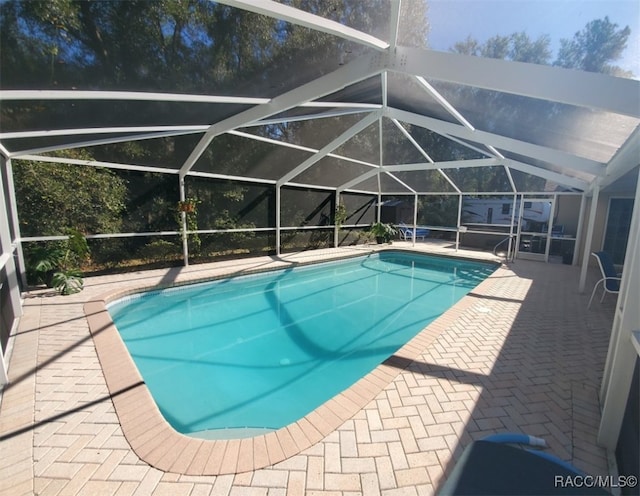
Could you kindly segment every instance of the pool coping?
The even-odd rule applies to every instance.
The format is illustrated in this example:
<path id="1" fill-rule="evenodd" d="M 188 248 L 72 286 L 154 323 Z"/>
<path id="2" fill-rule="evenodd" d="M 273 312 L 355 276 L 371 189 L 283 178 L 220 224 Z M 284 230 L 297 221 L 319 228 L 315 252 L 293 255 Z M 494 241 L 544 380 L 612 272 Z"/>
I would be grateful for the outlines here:
<path id="1" fill-rule="evenodd" d="M 244 473 L 276 464 L 302 452 L 319 442 L 364 408 L 425 350 L 452 322 L 477 301 L 470 294 L 487 292 L 501 268 L 497 263 L 497 270 L 405 344 L 395 353 L 358 381 L 299 420 L 275 431 L 253 437 L 240 439 L 209 440 L 192 437 L 179 433 L 165 420 L 152 397 L 107 310 L 107 303 L 134 293 L 208 281 L 240 275 L 254 274 L 296 266 L 357 257 L 363 254 L 347 255 L 341 254 L 334 257 L 308 262 L 285 261 L 270 268 L 243 269 L 239 275 L 230 268 L 228 272 L 209 277 L 188 277 L 172 284 L 148 285 L 136 285 L 103 294 L 85 303 L 84 312 L 113 404 L 126 440 L 141 460 L 162 471 L 187 475 L 218 475 Z M 446 257 L 489 263 L 494 262 L 463 257 Z M 416 253 L 415 251 L 389 247 L 388 250 Z"/>

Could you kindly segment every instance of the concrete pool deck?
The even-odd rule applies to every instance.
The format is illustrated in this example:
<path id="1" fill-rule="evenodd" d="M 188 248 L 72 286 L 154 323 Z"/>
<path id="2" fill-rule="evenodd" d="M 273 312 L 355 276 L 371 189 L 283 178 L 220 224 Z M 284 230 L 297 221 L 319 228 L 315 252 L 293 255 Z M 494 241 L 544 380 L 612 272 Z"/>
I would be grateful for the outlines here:
<path id="1" fill-rule="evenodd" d="M 505 265 L 399 352 L 384 367 L 384 377 L 370 378 L 347 395 L 363 402 L 350 412 L 344 412 L 344 401 L 328 405 L 317 426 L 310 422 L 272 440 L 224 443 L 172 440 L 158 431 L 153 416 L 139 416 L 140 400 L 130 402 L 140 388 L 125 373 L 118 389 L 109 389 L 96 351 L 83 310 L 87 301 L 134 286 L 167 285 L 258 268 L 275 268 L 284 264 L 361 253 L 373 246 L 288 254 L 278 259 L 264 257 L 171 269 L 87 278 L 84 292 L 64 298 L 42 290 L 25 295 L 24 315 L 14 341 L 9 373 L 11 384 L 4 389 L 0 415 L 0 432 L 3 457 L 0 461 L 0 490 L 5 494 L 233 494 L 434 494 L 468 442 L 494 432 L 518 431 L 546 438 L 550 452 L 597 476 L 608 474 L 606 453 L 594 444 L 599 420 L 598 393 L 613 315 L 613 296 L 585 311 L 589 294 L 577 294 L 578 267 L 521 261 Z M 165 448 L 153 466 L 139 459 L 135 435 L 126 435 L 121 412 L 113 405 L 126 400 L 138 419 L 134 424 L 140 436 Z M 452 254 L 450 248 L 434 243 L 417 243 L 417 250 Z M 493 259 L 491 255 L 460 251 L 459 255 Z M 221 475 L 196 475 L 215 465 Z M 590 272 L 589 290 L 598 275 Z M 393 247 L 410 247 L 410 243 L 394 243 Z M 117 361 L 122 354 L 106 353 Z"/>

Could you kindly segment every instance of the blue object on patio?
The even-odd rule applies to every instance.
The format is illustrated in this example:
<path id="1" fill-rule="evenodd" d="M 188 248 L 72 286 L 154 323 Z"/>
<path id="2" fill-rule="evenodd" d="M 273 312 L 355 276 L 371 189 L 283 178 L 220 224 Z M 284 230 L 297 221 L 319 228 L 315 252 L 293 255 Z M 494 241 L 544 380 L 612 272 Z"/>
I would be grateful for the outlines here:
<path id="1" fill-rule="evenodd" d="M 535 450 L 528 450 L 511 444 L 546 447 L 546 443 L 542 439 L 521 434 L 497 434 L 471 443 L 465 450 L 447 480 L 438 493 L 442 496 L 447 495 L 564 495 L 568 494 L 595 495 L 608 495 L 606 491 L 594 485 L 590 487 L 579 483 L 585 480 L 585 474 L 570 464 L 550 454 Z"/>
<path id="2" fill-rule="evenodd" d="M 599 302 L 602 302 L 606 293 L 618 294 L 620 288 L 621 274 L 617 273 L 612 259 L 608 252 L 601 251 L 592 253 L 592 254 L 596 259 L 602 275 L 603 276 L 595 285 L 587 308 L 589 309 L 597 289 L 600 284 L 602 284 L 603 288 L 602 296 Z"/>
<path id="3" fill-rule="evenodd" d="M 398 228 L 401 239 L 406 240 L 413 240 L 413 227 L 410 227 L 403 223 L 399 223 Z M 430 230 L 426 228 L 416 227 L 416 231 L 415 234 L 417 239 L 423 239 L 430 234 Z"/>

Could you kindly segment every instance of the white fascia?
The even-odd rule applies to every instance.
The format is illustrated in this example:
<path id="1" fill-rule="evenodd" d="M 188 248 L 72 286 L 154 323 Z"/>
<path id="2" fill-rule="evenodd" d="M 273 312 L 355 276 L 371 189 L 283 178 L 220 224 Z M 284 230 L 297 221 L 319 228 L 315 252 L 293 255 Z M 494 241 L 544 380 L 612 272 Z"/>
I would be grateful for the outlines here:
<path id="1" fill-rule="evenodd" d="M 267 104 L 259 105 L 246 110 L 212 125 L 210 127 L 182 166 L 180 172 L 184 176 L 193 166 L 212 141 L 214 137 L 226 132 L 249 124 L 332 93 L 338 90 L 377 74 L 381 71 L 382 61 L 378 54 L 373 53 L 361 57 L 341 67 L 335 71 L 274 98 Z"/>
<path id="2" fill-rule="evenodd" d="M 487 132 L 478 130 L 472 131 L 461 125 L 447 122 L 394 108 L 389 108 L 384 111 L 387 117 L 423 127 L 443 135 L 449 135 L 479 143 L 490 144 L 498 148 L 554 164 L 566 169 L 571 169 L 596 176 L 602 176 L 605 172 L 605 167 L 602 163 L 570 154 L 565 152 Z"/>
<path id="3" fill-rule="evenodd" d="M 269 0 L 216 0 L 216 3 L 223 4 L 259 14 L 309 28 L 313 30 L 322 32 L 355 42 L 359 44 L 379 50 L 385 50 L 389 47 L 388 43 L 373 36 L 331 20 L 298 9 L 287 5 Z"/>
<path id="4" fill-rule="evenodd" d="M 602 74 L 566 69 L 557 67 L 487 58 L 415 48 L 397 47 L 396 51 L 390 55 L 388 69 L 417 76 L 518 95 L 615 113 L 640 118 L 640 81 L 614 77 Z"/>

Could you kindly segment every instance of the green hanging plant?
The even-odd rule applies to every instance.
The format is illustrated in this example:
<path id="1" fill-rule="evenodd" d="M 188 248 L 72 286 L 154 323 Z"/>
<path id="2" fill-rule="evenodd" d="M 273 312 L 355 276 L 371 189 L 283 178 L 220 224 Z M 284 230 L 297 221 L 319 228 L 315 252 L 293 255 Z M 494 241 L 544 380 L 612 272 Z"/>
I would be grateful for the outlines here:
<path id="1" fill-rule="evenodd" d="M 197 219 L 197 206 L 200 201 L 196 198 L 190 197 L 180 201 L 177 204 L 176 221 L 181 231 L 182 231 L 182 214 L 185 214 L 186 225 L 187 231 L 193 231 L 193 233 L 189 234 L 182 232 L 182 238 L 184 241 L 185 235 L 189 245 L 189 252 L 195 255 L 200 254 L 201 245 L 201 241 L 197 232 L 198 228 Z"/>
<path id="2" fill-rule="evenodd" d="M 336 205 L 334 217 L 334 223 L 339 229 L 344 223 L 347 219 L 348 213 L 347 215 L 347 210 L 345 205 L 341 203 Z"/>

